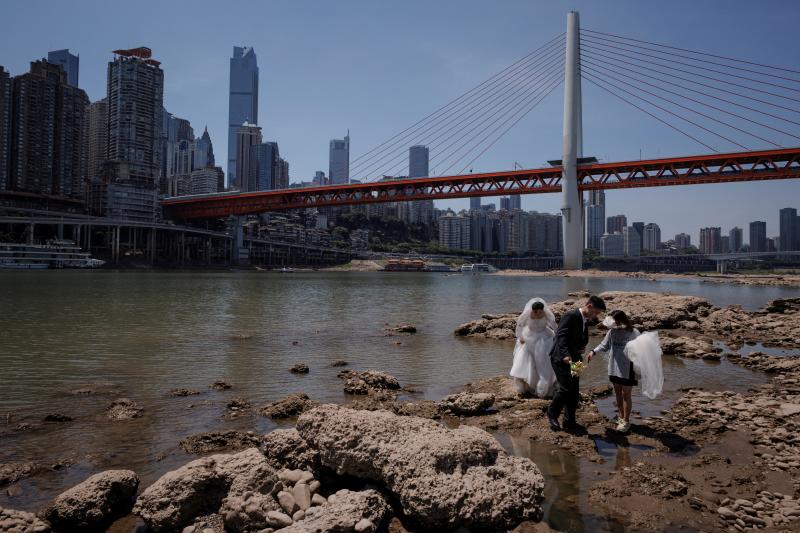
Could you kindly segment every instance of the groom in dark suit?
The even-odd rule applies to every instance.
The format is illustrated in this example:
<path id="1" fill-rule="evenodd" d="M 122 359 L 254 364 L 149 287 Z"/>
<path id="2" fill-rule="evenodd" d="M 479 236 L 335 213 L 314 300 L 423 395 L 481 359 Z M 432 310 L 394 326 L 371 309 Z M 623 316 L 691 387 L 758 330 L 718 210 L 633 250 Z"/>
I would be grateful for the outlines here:
<path id="1" fill-rule="evenodd" d="M 582 355 L 588 342 L 588 332 L 587 321 L 596 319 L 606 308 L 604 301 L 600 297 L 592 295 L 583 307 L 566 312 L 560 319 L 553 346 L 550 355 L 551 363 L 557 379 L 554 397 L 547 411 L 547 417 L 552 431 L 558 431 L 562 428 L 558 420 L 562 410 L 566 408 L 564 419 L 564 429 L 572 429 L 576 428 L 576 417 L 575 413 L 579 402 L 579 378 L 571 375 L 571 363 L 582 361 Z M 589 354 L 588 361 L 592 360 Z"/>

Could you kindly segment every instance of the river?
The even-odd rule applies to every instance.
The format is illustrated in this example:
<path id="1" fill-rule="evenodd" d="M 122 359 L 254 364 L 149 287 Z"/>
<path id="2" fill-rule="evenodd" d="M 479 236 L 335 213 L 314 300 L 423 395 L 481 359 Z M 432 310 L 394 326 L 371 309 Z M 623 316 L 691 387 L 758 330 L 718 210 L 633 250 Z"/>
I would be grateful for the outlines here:
<path id="1" fill-rule="evenodd" d="M 110 468 L 131 468 L 139 474 L 145 487 L 166 471 L 191 460 L 177 445 L 181 438 L 194 433 L 222 429 L 253 430 L 262 434 L 278 426 L 256 414 L 231 419 L 226 413 L 226 402 L 240 396 L 257 407 L 294 392 L 304 392 L 320 402 L 347 402 L 332 361 L 345 358 L 353 369 L 383 369 L 420 392 L 409 397 L 437 399 L 471 380 L 503 374 L 510 366 L 512 344 L 455 338 L 452 329 L 485 313 L 521 310 L 528 298 L 564 299 L 570 291 L 661 291 L 705 297 L 717 305 L 739 304 L 754 310 L 773 298 L 800 295 L 800 289 L 706 283 L 699 281 L 386 273 L 145 271 L 40 271 L 0 273 L 0 461 L 71 462 L 71 466 L 24 480 L 0 491 L 0 506 L 32 510 L 93 472 Z M 645 416 L 657 414 L 679 395 L 678 388 L 690 385 L 742 390 L 765 381 L 763 376 L 729 364 L 666 358 L 666 393 L 657 401 L 635 401 L 635 408 Z M 533 457 L 545 471 L 550 491 L 575 492 L 584 479 L 582 472 L 598 468 L 580 461 L 548 460 L 549 452 L 501 435 L 501 442 L 512 452 Z M 571 504 L 548 505 L 546 518 L 555 526 L 595 528 L 597 518 Z M 104 410 L 114 397 L 129 397 L 144 408 L 144 417 L 125 423 L 105 420 Z M 419 333 L 409 336 L 384 336 L 385 324 L 416 324 Z M 603 365 L 591 365 L 584 382 L 586 387 L 606 382 Z M 610 469 L 619 462 L 620 451 L 598 443 Z M 111 389 L 112 395 L 74 395 L 69 392 L 90 386 Z M 69 423 L 42 423 L 43 416 L 56 412 L 75 418 Z M 201 391 L 201 395 L 173 398 L 170 390 L 182 387 Z M 221 378 L 233 384 L 231 391 L 212 391 L 208 385 Z M 308 375 L 293 375 L 288 369 L 299 361 L 311 367 Z M 601 412 L 612 413 L 611 399 L 600 401 Z M 30 424 L 30 430 L 15 430 L 19 423 Z M 625 457 L 638 451 L 624 450 Z"/>

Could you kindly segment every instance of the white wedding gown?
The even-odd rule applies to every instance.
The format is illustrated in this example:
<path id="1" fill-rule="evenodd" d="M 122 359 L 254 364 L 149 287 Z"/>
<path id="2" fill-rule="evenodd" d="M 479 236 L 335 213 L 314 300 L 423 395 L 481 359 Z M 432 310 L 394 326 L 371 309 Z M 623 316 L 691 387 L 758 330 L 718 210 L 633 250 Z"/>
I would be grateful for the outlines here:
<path id="1" fill-rule="evenodd" d="M 516 329 L 517 340 L 513 354 L 513 362 L 510 374 L 515 380 L 519 392 L 526 392 L 531 391 L 541 398 L 550 396 L 556 379 L 549 355 L 552 347 L 556 325 L 547 318 L 535 319 L 521 317 Z M 520 343 L 520 339 L 524 339 L 524 343 Z"/>

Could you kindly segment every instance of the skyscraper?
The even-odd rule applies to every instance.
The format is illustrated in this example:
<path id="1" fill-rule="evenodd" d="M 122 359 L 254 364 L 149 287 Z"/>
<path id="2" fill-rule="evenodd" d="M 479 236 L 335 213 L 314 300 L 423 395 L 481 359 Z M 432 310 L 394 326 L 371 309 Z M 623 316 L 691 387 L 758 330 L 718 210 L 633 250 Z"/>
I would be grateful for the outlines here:
<path id="1" fill-rule="evenodd" d="M 700 252 L 704 254 L 715 254 L 721 252 L 721 228 L 717 227 L 709 227 L 707 228 L 701 228 L 700 233 Z"/>
<path id="2" fill-rule="evenodd" d="M 601 190 L 592 190 L 589 194 L 589 201 L 587 207 L 586 226 L 586 247 L 593 250 L 600 250 L 601 239 L 605 231 L 605 193 Z"/>
<path id="3" fill-rule="evenodd" d="M 259 122 L 258 109 L 259 72 L 256 55 L 252 47 L 243 47 L 233 46 L 233 56 L 230 61 L 229 110 L 228 153 L 227 171 L 228 175 L 228 184 L 231 185 L 239 182 L 236 172 L 237 162 L 237 132 L 243 123 L 257 124 Z"/>
<path id="4" fill-rule="evenodd" d="M 627 219 L 625 215 L 616 215 L 607 218 L 606 228 L 606 232 L 610 234 L 618 233 L 622 233 L 624 228 L 627 226 Z"/>
<path id="5" fill-rule="evenodd" d="M 632 226 L 625 226 L 622 231 L 624 242 L 625 255 L 629 257 L 639 257 L 641 253 L 640 243 L 641 239 L 636 229 Z"/>
<path id="6" fill-rule="evenodd" d="M 680 233 L 675 236 L 675 247 L 681 250 L 691 247 L 691 240 L 690 235 L 684 233 Z"/>
<path id="7" fill-rule="evenodd" d="M 500 209 L 506 211 L 510 210 L 510 199 L 507 197 L 501 197 L 500 200 Z"/>
<path id="8" fill-rule="evenodd" d="M 602 256 L 609 257 L 620 257 L 625 255 L 625 237 L 620 233 L 609 234 L 607 233 L 601 237 L 601 242 L 600 251 Z"/>
<path id="9" fill-rule="evenodd" d="M 328 175 L 330 184 L 344 184 L 349 183 L 349 158 L 350 140 L 349 133 L 342 139 L 331 139 L 329 146 L 329 171 Z"/>
<path id="10" fill-rule="evenodd" d="M 749 230 L 749 244 L 751 252 L 767 252 L 766 221 L 754 221 L 750 223 Z"/>
<path id="11" fill-rule="evenodd" d="M 74 87 L 78 87 L 79 75 L 79 56 L 71 54 L 68 49 L 49 52 L 47 60 L 49 63 L 58 64 L 63 68 L 67 75 L 67 83 Z"/>
<path id="12" fill-rule="evenodd" d="M 9 186 L 10 156 L 11 122 L 12 82 L 9 73 L 0 65 L 0 191 L 5 189 Z"/>
<path id="13" fill-rule="evenodd" d="M 480 210 L 481 208 L 481 197 L 470 197 L 470 210 Z"/>
<path id="14" fill-rule="evenodd" d="M 800 249 L 800 235 L 798 235 L 797 220 L 798 220 L 797 209 L 788 207 L 779 210 L 779 226 L 780 242 L 779 247 L 780 251 L 792 251 Z"/>
<path id="15" fill-rule="evenodd" d="M 245 122 L 236 130 L 235 150 L 235 180 L 233 184 L 239 191 L 244 192 L 257 190 L 255 167 L 253 166 L 254 160 L 251 154 L 251 147 L 262 144 L 261 128 L 259 126 Z"/>
<path id="16" fill-rule="evenodd" d="M 159 63 L 151 58 L 151 49 L 144 47 L 114 51 L 115 56 L 108 66 L 108 82 L 107 86 L 109 138 L 108 143 L 108 160 L 127 163 L 129 179 L 144 185 L 157 187 L 161 171 L 164 74 Z"/>
<path id="17" fill-rule="evenodd" d="M 67 83 L 66 73 L 60 66 L 42 60 L 31 63 L 30 72 L 14 78 L 12 93 L 12 130 L 9 188 L 26 192 L 76 198 L 82 198 L 86 172 L 85 146 L 83 142 L 86 109 L 89 103 L 88 97 L 84 91 Z"/>
<path id="18" fill-rule="evenodd" d="M 87 112 L 87 126 L 85 140 L 86 145 L 88 176 L 89 179 L 100 178 L 102 174 L 104 162 L 108 159 L 107 151 L 108 143 L 108 105 L 107 98 L 102 99 L 89 105 Z"/>
<path id="19" fill-rule="evenodd" d="M 645 249 L 644 244 L 645 226 L 645 222 L 634 222 L 630 224 L 638 233 L 640 236 L 640 247 L 643 251 Z"/>
<path id="20" fill-rule="evenodd" d="M 421 145 L 416 145 L 409 148 L 409 178 L 425 177 L 429 176 L 429 150 L 427 146 Z M 409 222 L 417 224 L 430 224 L 432 221 L 434 204 L 432 200 L 420 200 L 409 203 Z"/>
<path id="21" fill-rule="evenodd" d="M 263 191 L 281 188 L 281 182 L 282 170 L 278 144 L 274 141 L 253 145 L 250 149 L 251 162 L 250 164 L 251 172 L 255 173 L 255 189 L 248 189 Z"/>
<path id="22" fill-rule="evenodd" d="M 643 249 L 649 251 L 658 251 L 661 243 L 661 231 L 659 226 L 653 222 L 648 224 L 643 227 L 644 235 L 643 239 L 644 245 Z M 631 226 L 638 231 L 638 230 L 635 226 Z"/>
<path id="23" fill-rule="evenodd" d="M 729 235 L 729 246 L 731 252 L 737 252 L 742 250 L 743 246 L 743 233 L 742 229 L 738 227 L 735 227 L 730 230 Z"/>
<path id="24" fill-rule="evenodd" d="M 200 139 L 196 140 L 196 148 L 194 152 L 193 169 L 199 169 L 216 167 L 213 149 L 213 145 L 206 126 Z"/>
<path id="25" fill-rule="evenodd" d="M 517 194 L 513 194 L 509 196 L 510 202 L 510 209 L 512 210 L 517 209 L 521 209 L 521 195 Z"/>

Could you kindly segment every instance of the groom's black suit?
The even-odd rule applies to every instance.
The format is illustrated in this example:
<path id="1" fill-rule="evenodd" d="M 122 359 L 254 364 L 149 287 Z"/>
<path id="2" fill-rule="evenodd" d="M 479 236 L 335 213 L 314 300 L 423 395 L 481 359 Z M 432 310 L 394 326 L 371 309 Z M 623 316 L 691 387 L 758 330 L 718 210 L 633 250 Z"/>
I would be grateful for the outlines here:
<path id="1" fill-rule="evenodd" d="M 557 420 L 563 408 L 566 407 L 564 420 L 565 426 L 573 426 L 576 421 L 575 413 L 579 400 L 579 378 L 571 376 L 570 364 L 563 362 L 564 357 L 571 357 L 573 363 L 582 360 L 581 352 L 588 343 L 588 329 L 579 309 L 575 309 L 564 314 L 559 323 L 550 357 L 552 366 L 555 372 L 557 380 L 554 397 L 548 409 L 548 415 Z"/>

